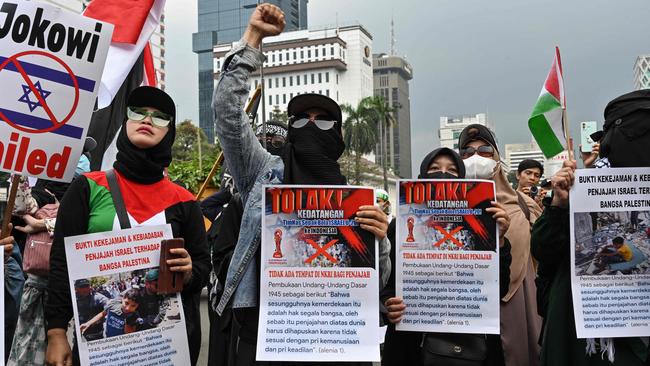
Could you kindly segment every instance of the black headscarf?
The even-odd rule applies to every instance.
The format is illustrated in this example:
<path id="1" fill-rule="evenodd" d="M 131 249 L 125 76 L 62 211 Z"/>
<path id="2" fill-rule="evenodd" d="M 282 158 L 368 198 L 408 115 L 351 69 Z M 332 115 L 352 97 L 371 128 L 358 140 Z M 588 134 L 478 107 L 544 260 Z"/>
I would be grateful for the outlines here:
<path id="1" fill-rule="evenodd" d="M 295 184 L 342 185 L 346 184 L 346 178 L 342 175 L 338 161 L 345 148 L 340 129 L 339 123 L 329 130 L 322 130 L 312 123 L 308 123 L 303 128 L 289 128 L 288 139 L 282 156 L 284 164 L 284 175 L 283 184 Z"/>
<path id="2" fill-rule="evenodd" d="M 132 144 L 127 135 L 126 130 L 126 120 L 122 125 L 116 143 L 118 151 L 113 167 L 130 180 L 140 183 L 147 184 L 155 183 L 163 179 L 163 174 L 164 168 L 168 167 L 172 160 L 172 147 L 175 137 L 175 126 L 173 120 L 168 126 L 168 132 L 158 145 L 148 149 L 141 149 Z"/>
<path id="3" fill-rule="evenodd" d="M 451 158 L 454 162 L 458 169 L 458 178 L 465 178 L 465 167 L 462 158 L 453 150 L 445 147 L 441 147 L 434 150 L 425 156 L 420 166 L 420 170 L 418 178 L 427 179 L 455 178 L 457 177 L 445 176 L 440 174 L 432 173 L 433 174 L 428 173 L 429 167 L 435 158 L 440 155 L 445 155 Z"/>

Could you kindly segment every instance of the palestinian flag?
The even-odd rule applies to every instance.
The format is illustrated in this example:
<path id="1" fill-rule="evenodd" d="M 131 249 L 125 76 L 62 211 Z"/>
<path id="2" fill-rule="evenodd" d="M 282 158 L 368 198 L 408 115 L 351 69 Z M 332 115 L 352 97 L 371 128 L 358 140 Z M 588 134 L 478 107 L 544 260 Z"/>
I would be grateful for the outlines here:
<path id="1" fill-rule="evenodd" d="M 528 121 L 529 128 L 532 134 L 546 158 L 550 158 L 565 150 L 567 144 L 567 140 L 564 132 L 563 119 L 563 114 L 565 111 L 565 100 L 562 69 L 559 48 L 556 47 L 556 52 L 554 61 L 547 77 L 536 104 Z"/>

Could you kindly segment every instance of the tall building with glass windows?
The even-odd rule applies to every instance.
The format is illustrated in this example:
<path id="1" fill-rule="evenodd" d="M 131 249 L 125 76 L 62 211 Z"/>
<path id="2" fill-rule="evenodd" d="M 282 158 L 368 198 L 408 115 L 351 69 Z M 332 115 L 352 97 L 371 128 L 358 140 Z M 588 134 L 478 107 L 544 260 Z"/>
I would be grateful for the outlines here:
<path id="1" fill-rule="evenodd" d="M 650 88 L 650 55 L 642 55 L 637 57 L 634 67 L 634 90 L 646 89 Z"/>
<path id="2" fill-rule="evenodd" d="M 474 115 L 465 115 L 449 117 L 445 116 L 440 117 L 439 138 L 441 147 L 446 147 L 458 151 L 458 139 L 462 130 L 466 127 L 472 124 L 479 124 L 487 126 L 492 131 L 494 131 L 494 125 L 488 121 L 486 113 L 481 113 Z"/>
<path id="3" fill-rule="evenodd" d="M 227 44 L 240 39 L 246 27 L 251 14 L 258 4 L 258 0 L 198 0 L 198 32 L 193 34 L 193 52 L 198 54 L 199 113 L 199 125 L 207 135 L 209 141 L 214 141 L 214 127 L 211 106 L 211 100 L 214 87 L 215 77 L 213 48 L 218 44 Z M 270 0 L 264 2 L 273 4 L 279 7 L 284 11 L 286 24 L 285 32 L 307 28 L 307 6 L 308 0 Z"/>

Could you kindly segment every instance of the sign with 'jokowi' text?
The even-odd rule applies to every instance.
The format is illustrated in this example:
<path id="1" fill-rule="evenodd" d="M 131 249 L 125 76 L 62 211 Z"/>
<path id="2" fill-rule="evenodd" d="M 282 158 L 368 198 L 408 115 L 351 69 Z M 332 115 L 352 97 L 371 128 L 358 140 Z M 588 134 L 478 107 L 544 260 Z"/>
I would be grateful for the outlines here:
<path id="1" fill-rule="evenodd" d="M 95 102 L 112 32 L 113 26 L 44 3 L 23 1 L 0 1 L 0 83 L 2 90 L 0 101 L 0 170 L 19 173 L 57 181 L 71 181 L 78 161 L 81 154 Z"/>

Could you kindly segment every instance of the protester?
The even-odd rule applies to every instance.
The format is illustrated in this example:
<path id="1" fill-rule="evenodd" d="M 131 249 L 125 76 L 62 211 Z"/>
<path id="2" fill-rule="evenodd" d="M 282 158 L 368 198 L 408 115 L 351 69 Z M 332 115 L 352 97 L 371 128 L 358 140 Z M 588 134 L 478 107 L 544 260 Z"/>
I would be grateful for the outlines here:
<path id="1" fill-rule="evenodd" d="M 510 267 L 510 281 L 508 293 L 502 298 L 500 315 L 501 323 L 501 338 L 505 365 L 529 365 L 534 366 L 538 364 L 539 352 L 538 338 L 541 328 L 541 319 L 537 313 L 535 271 L 530 253 L 530 228 L 532 224 L 541 213 L 541 209 L 530 197 L 516 192 L 509 183 L 505 172 L 500 161 L 500 156 L 494 135 L 486 126 L 474 124 L 464 128 L 460 135 L 458 144 L 465 166 L 467 178 L 478 179 L 489 179 L 495 181 L 497 200 L 505 209 L 510 219 L 509 229 L 505 234 L 512 247 L 512 263 Z"/>
<path id="2" fill-rule="evenodd" d="M 649 355 L 647 340 L 637 337 L 605 338 L 598 340 L 577 338 L 571 289 L 569 191 L 573 185 L 576 162 L 567 160 L 560 171 L 552 178 L 553 190 L 553 198 L 533 227 L 531 242 L 531 248 L 533 255 L 539 264 L 538 272 L 540 277 L 550 284 L 547 294 L 543 300 L 545 317 L 542 337 L 541 366 L 559 366 L 623 365 L 635 366 L 645 365 Z M 650 102 L 650 90 L 638 90 L 621 96 L 609 102 L 605 109 L 604 136 L 600 139 L 599 158 L 593 163 L 593 167 L 650 167 L 650 156 L 647 152 L 647 148 L 650 144 L 650 131 L 647 127 L 649 118 L 647 106 Z"/>
<path id="3" fill-rule="evenodd" d="M 270 4 L 262 4 L 254 10 L 247 29 L 242 39 L 226 57 L 213 100 L 216 131 L 236 186 L 242 197 L 244 208 L 242 227 L 229 267 L 223 293 L 216 311 L 221 314 L 227 305 L 233 309 L 234 321 L 241 327 L 237 340 L 238 347 L 233 357 L 238 365 L 255 365 L 257 326 L 259 315 L 259 235 L 261 228 L 261 201 L 263 184 L 303 184 L 338 185 L 347 183 L 337 162 L 344 150 L 341 126 L 341 108 L 331 99 L 322 95 L 308 94 L 299 95 L 289 102 L 288 111 L 290 118 L 287 142 L 281 153 L 282 157 L 274 156 L 264 150 L 257 141 L 249 123 L 248 117 L 242 108 L 250 90 L 249 79 L 251 72 L 260 66 L 265 56 L 257 50 L 263 38 L 279 34 L 284 28 L 284 15 L 280 9 Z M 374 234 L 380 240 L 380 282 L 384 285 L 391 269 L 388 261 L 389 243 L 386 237 L 387 220 L 385 214 L 376 206 L 362 206 L 356 217 L 360 227 Z"/>
<path id="4" fill-rule="evenodd" d="M 175 135 L 175 105 L 171 97 L 159 89 L 148 87 L 140 87 L 131 92 L 128 99 L 127 115 L 117 140 L 118 153 L 114 166 L 115 173 L 132 226 L 171 224 L 173 235 L 184 239 L 185 248 L 171 249 L 171 253 L 180 258 L 168 260 L 171 271 L 182 273 L 185 284 L 182 296 L 189 341 L 189 347 L 192 364 L 196 363 L 200 347 L 200 317 L 197 306 L 198 297 L 207 280 L 209 269 L 209 259 L 201 210 L 191 194 L 164 177 L 163 172 L 172 160 L 171 150 Z M 108 188 L 105 172 L 93 172 L 85 174 L 74 180 L 61 202 L 51 253 L 51 267 L 46 315 L 48 330 L 48 346 L 46 360 L 48 365 L 71 364 L 72 354 L 65 331 L 72 316 L 72 298 L 70 293 L 64 242 L 65 237 L 120 229 L 111 194 Z"/>
<path id="5" fill-rule="evenodd" d="M 546 197 L 546 190 L 544 186 L 539 186 L 541 178 L 544 173 L 544 167 L 539 161 L 531 159 L 525 159 L 519 163 L 516 178 L 518 182 L 517 191 L 533 198 L 538 205 L 543 208 L 542 200 Z"/>
<path id="6" fill-rule="evenodd" d="M 422 354 L 428 350 L 421 349 L 425 337 L 429 337 L 443 348 L 452 349 L 457 346 L 466 354 L 478 355 L 481 349 L 486 349 L 485 353 L 477 358 L 485 357 L 471 365 L 503 365 L 499 336 L 491 336 L 468 334 L 435 333 L 425 334 L 418 332 L 395 331 L 395 325 L 401 321 L 406 308 L 403 299 L 395 296 L 395 257 L 397 249 L 395 244 L 391 248 L 391 276 L 388 284 L 380 294 L 380 298 L 388 311 L 387 316 L 389 323 L 386 335 L 382 365 L 389 366 L 396 365 L 431 366 L 424 363 Z M 465 178 L 465 168 L 461 157 L 453 150 L 446 148 L 438 148 L 429 153 L 422 161 L 418 178 L 437 179 L 452 179 Z M 487 209 L 498 222 L 500 235 L 499 270 L 500 291 L 501 297 L 507 295 L 510 279 L 510 265 L 511 259 L 510 244 L 503 235 L 509 228 L 509 218 L 501 205 L 495 202 L 492 208 Z M 458 356 L 454 357 L 453 351 L 443 355 L 437 355 L 437 362 L 433 365 L 465 365 L 468 360 Z"/>
<path id="7" fill-rule="evenodd" d="M 22 270 L 22 258 L 17 243 L 12 235 L 0 240 L 0 245 L 3 249 L 4 271 L 4 323 L 5 327 L 4 332 L 4 362 L 8 360 L 10 350 L 19 314 L 21 295 L 25 280 Z M 12 228 L 10 223 L 8 229 L 10 232 Z"/>

